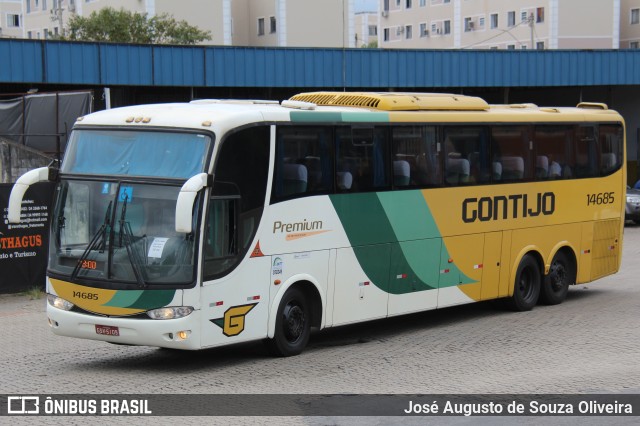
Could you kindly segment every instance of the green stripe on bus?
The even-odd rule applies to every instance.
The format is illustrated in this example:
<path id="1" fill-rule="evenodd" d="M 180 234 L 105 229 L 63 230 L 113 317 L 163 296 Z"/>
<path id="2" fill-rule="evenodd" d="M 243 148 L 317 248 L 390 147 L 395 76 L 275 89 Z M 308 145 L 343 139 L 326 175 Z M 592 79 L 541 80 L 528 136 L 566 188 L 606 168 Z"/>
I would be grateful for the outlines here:
<path id="1" fill-rule="evenodd" d="M 103 304 L 103 306 L 122 307 L 128 307 L 139 299 L 143 292 L 143 290 L 118 290 L 113 296 L 107 303 Z"/>
<path id="2" fill-rule="evenodd" d="M 291 111 L 290 114 L 290 120 L 293 122 L 342 122 L 342 114 L 339 112 L 326 112 L 304 111 Z"/>
<path id="3" fill-rule="evenodd" d="M 142 309 L 152 309 L 162 307 L 167 305 L 173 300 L 176 290 L 145 290 L 140 296 L 137 300 L 127 307 L 129 308 Z"/>
<path id="4" fill-rule="evenodd" d="M 370 123 L 386 123 L 390 121 L 389 114 L 385 112 L 329 112 L 307 111 L 290 111 L 290 120 L 293 122 L 325 122 L 337 123 L 341 122 Z"/>
<path id="5" fill-rule="evenodd" d="M 343 226 L 360 266 L 372 283 L 382 290 L 394 294 L 402 294 L 476 282 L 467 277 L 455 264 L 446 264 L 449 271 L 446 277 L 441 277 L 442 261 L 447 262 L 449 255 L 446 248 L 442 244 L 442 238 L 429 209 L 420 191 L 400 191 L 396 192 L 331 195 L 330 198 Z"/>

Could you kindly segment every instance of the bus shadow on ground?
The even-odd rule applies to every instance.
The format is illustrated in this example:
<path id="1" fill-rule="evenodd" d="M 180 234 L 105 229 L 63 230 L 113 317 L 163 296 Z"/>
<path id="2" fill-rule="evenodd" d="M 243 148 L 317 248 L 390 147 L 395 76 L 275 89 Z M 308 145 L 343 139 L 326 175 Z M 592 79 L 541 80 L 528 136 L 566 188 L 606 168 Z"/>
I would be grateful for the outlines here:
<path id="1" fill-rule="evenodd" d="M 100 355 L 87 362 L 75 364 L 73 368 L 84 368 L 89 366 L 93 369 L 120 371 L 133 370 L 137 371 L 187 373 L 196 371 L 215 370 L 256 362 L 275 363 L 282 362 L 283 358 L 272 358 L 263 344 L 258 341 L 196 351 L 187 351 L 170 349 L 100 344 Z M 337 347 L 365 345 L 369 343 L 381 343 L 423 330 L 427 331 L 455 325 L 463 327 L 468 323 L 493 317 L 504 317 L 504 321 L 510 321 L 509 315 L 528 315 L 503 308 L 500 299 L 392 317 L 332 328 L 313 333 L 307 347 L 301 356 L 304 357 L 305 352 L 314 352 Z M 570 288 L 565 304 L 580 303 L 582 300 L 595 297 L 603 291 L 581 285 Z M 558 309 L 562 306 L 548 306 L 540 305 L 533 310 Z"/>

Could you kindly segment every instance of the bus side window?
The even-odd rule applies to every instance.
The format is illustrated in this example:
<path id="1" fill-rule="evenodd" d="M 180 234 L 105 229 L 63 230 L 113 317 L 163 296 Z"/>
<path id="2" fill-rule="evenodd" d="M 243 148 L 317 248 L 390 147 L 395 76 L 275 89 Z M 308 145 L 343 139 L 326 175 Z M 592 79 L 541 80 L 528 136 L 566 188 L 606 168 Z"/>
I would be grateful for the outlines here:
<path id="1" fill-rule="evenodd" d="M 436 136 L 436 128 L 432 126 L 400 126 L 392 128 L 391 140 L 393 157 L 394 187 L 415 186 L 421 187 L 441 185 L 441 175 L 439 155 Z"/>
<path id="2" fill-rule="evenodd" d="M 592 126 L 579 126 L 576 128 L 575 149 L 575 173 L 576 177 L 581 178 L 595 177 L 600 175 L 598 164 L 598 142 L 595 137 L 595 128 Z"/>
<path id="3" fill-rule="evenodd" d="M 601 153 L 600 154 L 600 176 L 606 176 L 616 171 L 622 166 L 623 146 L 624 139 L 622 133 L 622 126 L 615 124 L 607 125 L 600 125 L 598 131 L 598 136 Z"/>
<path id="4" fill-rule="evenodd" d="M 387 166 L 388 146 L 386 134 L 386 129 L 379 127 L 371 128 L 345 127 L 336 128 L 336 185 L 339 191 L 349 191 L 354 192 L 386 189 L 390 187 L 390 177 Z"/>
<path id="5" fill-rule="evenodd" d="M 469 126 L 451 127 L 444 127 L 445 171 L 445 180 L 448 185 L 460 185 L 488 183 L 490 181 L 492 170 L 490 163 L 488 146 L 489 142 L 487 135 L 487 129 L 483 127 Z"/>
<path id="6" fill-rule="evenodd" d="M 300 126 L 282 126 L 277 129 L 276 155 L 272 195 L 273 202 L 308 195 L 329 193 L 333 187 L 333 165 L 331 147 L 331 129 L 326 127 Z"/>
<path id="7" fill-rule="evenodd" d="M 492 172 L 494 181 L 504 181 L 508 182 L 528 180 L 532 177 L 531 167 L 532 156 L 530 146 L 530 134 L 528 126 L 493 126 L 491 132 L 491 141 L 493 154 L 492 163 Z M 533 168 L 538 172 L 543 173 L 538 168 L 544 169 L 544 159 L 540 158 L 539 163 L 537 158 Z"/>
<path id="8" fill-rule="evenodd" d="M 535 158 L 535 180 L 553 180 L 569 178 L 572 176 L 572 172 L 573 162 L 570 160 L 572 156 L 570 149 L 573 140 L 574 132 L 573 126 L 559 125 L 539 125 L 534 128 L 533 135 L 533 139 Z"/>

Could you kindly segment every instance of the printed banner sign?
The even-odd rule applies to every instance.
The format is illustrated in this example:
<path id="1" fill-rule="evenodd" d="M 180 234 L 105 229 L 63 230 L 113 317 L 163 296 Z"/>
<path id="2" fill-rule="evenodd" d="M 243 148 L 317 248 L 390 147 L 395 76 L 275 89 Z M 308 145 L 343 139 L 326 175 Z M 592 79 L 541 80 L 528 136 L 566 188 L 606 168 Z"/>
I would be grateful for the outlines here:
<path id="1" fill-rule="evenodd" d="M 47 182 L 32 185 L 27 191 L 22 202 L 21 224 L 9 224 L 7 217 L 8 205 L 12 184 L 0 184 L 0 207 L 2 214 L 0 221 L 0 282 L 0 293 L 15 293 L 25 291 L 35 287 L 44 289 L 45 277 L 48 255 L 49 228 L 52 196 L 54 184 Z"/>

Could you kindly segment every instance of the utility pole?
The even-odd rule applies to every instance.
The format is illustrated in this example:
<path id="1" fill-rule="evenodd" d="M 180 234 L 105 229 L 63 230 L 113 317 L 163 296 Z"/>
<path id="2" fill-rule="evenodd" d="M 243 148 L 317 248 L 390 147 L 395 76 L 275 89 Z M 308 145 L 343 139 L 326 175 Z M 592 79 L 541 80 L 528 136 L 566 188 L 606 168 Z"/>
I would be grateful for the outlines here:
<path id="1" fill-rule="evenodd" d="M 528 23 L 530 28 L 530 34 L 531 48 L 532 50 L 535 49 L 534 42 L 534 16 L 532 12 L 529 17 Z"/>
<path id="2" fill-rule="evenodd" d="M 51 20 L 58 23 L 59 30 L 59 34 L 64 37 L 64 32 L 63 11 L 65 10 L 62 6 L 62 0 L 58 0 L 54 2 L 53 7 L 51 11 Z"/>

